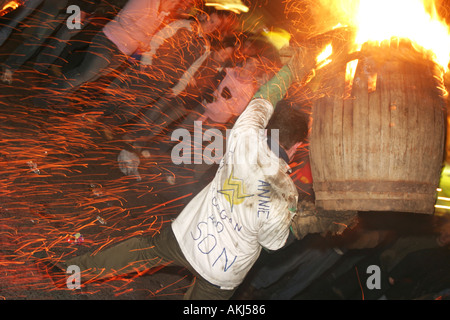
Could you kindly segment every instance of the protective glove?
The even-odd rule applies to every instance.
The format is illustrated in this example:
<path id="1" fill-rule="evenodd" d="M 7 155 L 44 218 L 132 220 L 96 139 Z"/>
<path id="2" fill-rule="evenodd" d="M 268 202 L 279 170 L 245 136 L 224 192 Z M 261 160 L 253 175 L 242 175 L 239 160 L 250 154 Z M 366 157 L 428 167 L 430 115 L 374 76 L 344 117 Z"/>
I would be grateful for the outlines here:
<path id="1" fill-rule="evenodd" d="M 294 53 L 287 64 L 291 72 L 295 82 L 301 82 L 305 80 L 306 76 L 312 72 L 315 66 L 316 62 L 314 53 L 319 52 L 318 50 L 314 50 L 303 47 L 293 47 L 292 49 Z"/>
<path id="2" fill-rule="evenodd" d="M 341 235 L 347 228 L 351 228 L 356 225 L 358 221 L 357 216 L 357 211 L 339 211 L 323 210 L 319 208 L 316 208 L 314 203 L 307 201 L 298 202 L 297 212 L 291 223 L 291 229 L 296 238 L 299 240 L 303 239 L 307 234 L 320 234 L 324 236 L 329 233 L 336 235 Z"/>

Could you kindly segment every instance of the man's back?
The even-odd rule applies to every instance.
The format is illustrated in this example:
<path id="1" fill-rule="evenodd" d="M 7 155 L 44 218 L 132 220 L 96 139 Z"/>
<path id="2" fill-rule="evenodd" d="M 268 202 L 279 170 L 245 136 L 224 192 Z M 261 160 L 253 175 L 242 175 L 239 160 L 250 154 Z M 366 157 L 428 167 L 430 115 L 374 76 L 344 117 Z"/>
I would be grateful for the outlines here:
<path id="1" fill-rule="evenodd" d="M 288 236 L 290 223 L 296 209 L 298 196 L 295 185 L 286 172 L 288 168 L 285 160 L 279 158 L 275 153 L 282 153 L 281 148 L 273 151 L 269 148 L 264 130 L 273 111 L 272 105 L 267 100 L 257 99 L 252 101 L 237 121 L 227 141 L 227 149 L 213 181 L 198 194 L 185 208 L 172 225 L 175 235 L 186 258 L 196 271 L 208 281 L 225 289 L 232 289 L 239 285 L 258 257 L 262 246 L 272 251 L 281 248 L 285 243 Z"/>

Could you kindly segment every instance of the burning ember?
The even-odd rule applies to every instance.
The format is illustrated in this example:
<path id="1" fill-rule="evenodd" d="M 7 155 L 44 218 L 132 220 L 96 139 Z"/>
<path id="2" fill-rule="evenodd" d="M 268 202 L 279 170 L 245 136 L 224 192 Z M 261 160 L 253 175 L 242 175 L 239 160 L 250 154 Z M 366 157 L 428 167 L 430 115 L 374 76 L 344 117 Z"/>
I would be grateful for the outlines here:
<path id="1" fill-rule="evenodd" d="M 22 1 L 14 1 L 14 0 L 5 4 L 0 11 L 0 16 L 3 16 L 16 9 L 21 5 L 22 5 Z"/>

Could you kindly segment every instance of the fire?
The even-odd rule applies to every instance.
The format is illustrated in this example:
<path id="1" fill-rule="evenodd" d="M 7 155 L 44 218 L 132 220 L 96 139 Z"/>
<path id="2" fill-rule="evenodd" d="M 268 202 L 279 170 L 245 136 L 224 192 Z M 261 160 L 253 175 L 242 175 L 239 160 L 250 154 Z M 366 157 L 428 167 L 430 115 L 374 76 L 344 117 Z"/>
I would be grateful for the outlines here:
<path id="1" fill-rule="evenodd" d="M 315 68 L 319 69 L 331 62 L 331 59 L 329 58 L 331 55 L 333 51 L 333 49 L 331 43 L 325 47 L 325 48 L 317 57 L 316 59 L 317 67 Z"/>
<path id="2" fill-rule="evenodd" d="M 443 18 L 439 17 L 434 0 L 343 0 L 337 1 L 321 0 L 322 6 L 331 12 L 331 20 L 333 24 L 338 21 L 341 25 L 345 25 L 355 30 L 352 52 L 359 51 L 364 43 L 380 44 L 384 41 L 389 41 L 393 38 L 410 40 L 415 49 L 432 58 L 447 73 L 450 60 L 450 30 Z M 355 68 L 356 61 L 348 69 L 348 75 L 349 80 Z M 323 59 L 321 55 L 316 60 Z"/>
<path id="3" fill-rule="evenodd" d="M 434 54 L 437 63 L 447 70 L 450 59 L 450 38 L 449 29 L 445 22 L 438 15 L 434 2 L 423 0 L 381 0 L 375 1 L 365 0 L 361 0 L 353 23 L 357 29 L 355 41 L 357 51 L 366 42 L 371 41 L 380 43 L 393 37 L 409 39 L 418 51 L 422 51 L 426 53 L 430 51 Z"/>
<path id="4" fill-rule="evenodd" d="M 213 0 L 209 1 L 206 1 L 205 5 L 208 6 L 212 6 L 219 10 L 228 10 L 238 14 L 243 13 L 241 12 L 245 13 L 249 11 L 249 9 L 245 4 L 240 1 L 242 0 Z"/>
<path id="5" fill-rule="evenodd" d="M 346 79 L 345 79 L 347 84 L 351 83 L 354 77 L 359 60 L 353 60 L 349 62 L 348 61 L 346 68 Z"/>
<path id="6" fill-rule="evenodd" d="M 19 7 L 20 3 L 16 1 L 11 1 L 6 4 L 5 4 L 1 10 L 2 11 L 9 9 L 15 10 L 16 9 Z"/>

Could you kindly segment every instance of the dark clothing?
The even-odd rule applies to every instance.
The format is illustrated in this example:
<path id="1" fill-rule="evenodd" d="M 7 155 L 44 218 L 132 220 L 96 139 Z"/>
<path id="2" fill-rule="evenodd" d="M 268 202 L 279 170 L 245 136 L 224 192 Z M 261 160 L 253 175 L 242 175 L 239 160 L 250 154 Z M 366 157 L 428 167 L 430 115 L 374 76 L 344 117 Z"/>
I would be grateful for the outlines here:
<path id="1" fill-rule="evenodd" d="M 74 265 L 80 267 L 82 277 L 81 281 L 84 283 L 95 278 L 97 280 L 119 275 L 142 271 L 159 266 L 167 265 L 172 263 L 177 266 L 186 267 L 196 278 L 184 297 L 185 299 L 194 300 L 229 299 L 233 294 L 235 290 L 223 290 L 203 279 L 190 265 L 184 256 L 180 248 L 170 225 L 154 236 L 145 236 L 137 238 L 132 238 L 110 248 L 93 255 L 89 253 L 72 259 L 64 263 L 67 267 Z"/>
<path id="2" fill-rule="evenodd" d="M 64 22 L 67 15 L 65 11 L 69 3 L 69 0 L 45 0 L 41 8 L 39 8 L 35 18 L 36 22 L 36 26 L 34 26 L 31 35 L 20 44 L 4 63 L 5 67 L 14 71 L 19 69 L 24 64 L 38 51 L 41 46 L 54 31 Z"/>
<path id="3" fill-rule="evenodd" d="M 35 69 L 40 72 L 44 72 L 52 65 L 56 63 L 59 64 L 68 58 L 67 51 L 72 51 L 76 48 L 82 46 L 86 49 L 97 32 L 100 32 L 104 25 L 117 14 L 120 9 L 113 4 L 106 3 L 102 0 L 93 1 L 89 0 L 71 0 L 69 4 L 79 6 L 82 11 L 87 13 L 88 15 L 82 23 L 80 28 L 70 29 L 65 24 L 61 24 L 58 30 L 55 30 L 55 34 L 51 37 L 39 54 L 35 62 Z M 76 44 L 73 40 L 81 33 L 80 38 L 84 38 L 81 44 Z M 73 56 L 69 59 L 72 60 Z M 94 30 L 96 30 L 93 35 Z"/>
<path id="4" fill-rule="evenodd" d="M 4 24 L 0 30 L 0 46 L 4 44 L 4 43 L 8 38 L 16 27 L 31 14 L 33 13 L 36 8 L 40 6 L 43 0 L 28 0 L 21 6 L 12 13 L 12 18 Z"/>
<path id="5" fill-rule="evenodd" d="M 93 81 L 110 72 L 116 69 L 129 58 L 122 54 L 115 44 L 109 40 L 103 32 L 99 32 L 93 39 L 86 54 L 83 59 L 82 63 L 77 67 L 66 73 L 63 78 L 55 80 L 51 86 L 51 88 L 68 90 L 70 89 L 74 90 L 84 83 Z"/>
<path id="6" fill-rule="evenodd" d="M 450 288 L 450 249 L 443 247 L 437 247 L 409 253 L 390 273 L 390 277 L 394 280 L 393 284 L 386 294 L 388 299 L 418 299 L 424 296 L 437 293 L 443 290 Z"/>

